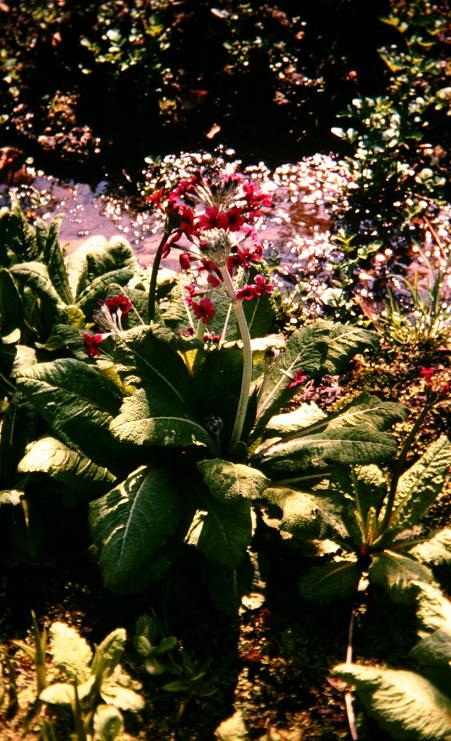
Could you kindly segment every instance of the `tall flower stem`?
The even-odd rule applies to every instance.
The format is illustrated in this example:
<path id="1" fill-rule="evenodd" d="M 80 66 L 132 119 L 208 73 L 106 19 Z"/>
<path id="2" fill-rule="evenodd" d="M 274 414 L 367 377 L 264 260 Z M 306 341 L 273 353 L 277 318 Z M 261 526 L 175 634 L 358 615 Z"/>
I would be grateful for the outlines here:
<path id="1" fill-rule="evenodd" d="M 156 289 L 158 273 L 160 266 L 164 248 L 171 232 L 166 225 L 164 231 L 156 252 L 152 267 L 149 292 L 148 305 L 148 314 L 149 322 L 153 321 L 155 317 L 156 295 Z"/>
<path id="2" fill-rule="evenodd" d="M 237 321 L 243 346 L 243 362 L 242 377 L 240 395 L 230 442 L 230 448 L 233 448 L 241 438 L 248 405 L 252 375 L 252 356 L 251 339 L 247 322 L 244 313 L 242 302 L 237 300 L 234 286 L 227 268 L 223 267 L 220 271 L 224 281 L 224 286 L 228 294 L 232 301 L 233 310 Z"/>

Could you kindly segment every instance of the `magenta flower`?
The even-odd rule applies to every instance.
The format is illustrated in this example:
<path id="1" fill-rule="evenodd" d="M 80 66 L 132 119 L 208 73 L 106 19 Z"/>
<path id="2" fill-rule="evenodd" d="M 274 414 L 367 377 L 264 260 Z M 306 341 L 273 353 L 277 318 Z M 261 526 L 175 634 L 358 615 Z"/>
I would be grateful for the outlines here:
<path id="1" fill-rule="evenodd" d="M 290 383 L 288 384 L 288 388 L 295 388 L 306 381 L 308 377 L 303 372 L 301 369 L 299 369 L 295 371 L 295 372 Z"/>
<path id="2" fill-rule="evenodd" d="M 226 229 L 228 225 L 228 217 L 226 212 L 220 211 L 217 207 L 213 206 L 206 209 L 204 214 L 198 217 L 198 226 L 202 229 Z"/>
<path id="3" fill-rule="evenodd" d="M 215 313 L 215 308 L 213 302 L 209 299 L 205 297 L 198 302 L 193 300 L 191 303 L 191 307 L 196 317 L 201 320 L 204 324 L 208 324 L 210 320 L 214 317 Z"/>
<path id="4" fill-rule="evenodd" d="M 85 332 L 83 334 L 85 347 L 90 357 L 96 357 L 102 355 L 99 347 L 102 342 L 108 335 L 100 333 L 92 334 Z"/>
<path id="5" fill-rule="evenodd" d="M 120 310 L 122 317 L 126 317 L 132 308 L 133 306 L 131 301 L 123 294 L 118 294 L 113 296 L 106 299 L 104 303 L 111 313 L 117 312 Z"/>

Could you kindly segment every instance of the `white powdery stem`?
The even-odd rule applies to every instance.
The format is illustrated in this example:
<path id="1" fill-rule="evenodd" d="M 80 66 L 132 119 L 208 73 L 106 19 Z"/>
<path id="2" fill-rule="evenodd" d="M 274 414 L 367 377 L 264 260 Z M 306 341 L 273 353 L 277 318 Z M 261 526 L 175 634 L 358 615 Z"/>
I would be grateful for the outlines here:
<path id="1" fill-rule="evenodd" d="M 235 290 L 231 277 L 226 267 L 220 268 L 224 283 L 224 286 L 231 301 L 239 329 L 243 347 L 243 365 L 240 395 L 230 442 L 230 448 L 233 448 L 241 438 L 249 400 L 250 389 L 252 377 L 252 356 L 251 339 L 246 319 L 244 313 L 241 301 L 237 301 Z"/>

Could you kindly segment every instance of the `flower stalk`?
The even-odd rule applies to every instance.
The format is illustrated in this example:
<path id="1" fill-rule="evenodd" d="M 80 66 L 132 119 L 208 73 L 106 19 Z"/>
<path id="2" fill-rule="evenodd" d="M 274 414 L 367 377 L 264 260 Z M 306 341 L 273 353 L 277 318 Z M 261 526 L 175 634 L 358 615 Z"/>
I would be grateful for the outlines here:
<path id="1" fill-rule="evenodd" d="M 241 301 L 237 300 L 234 285 L 226 266 L 220 269 L 224 284 L 224 286 L 232 302 L 233 309 L 238 325 L 243 346 L 243 362 L 242 377 L 240 395 L 230 442 L 231 449 L 238 443 L 241 438 L 247 411 L 252 377 L 252 356 L 251 339 L 248 326 Z"/>
<path id="2" fill-rule="evenodd" d="M 149 292 L 148 305 L 148 314 L 149 322 L 151 322 L 155 319 L 156 301 L 156 290 L 158 273 L 165 248 L 167 242 L 172 230 L 166 225 L 164 231 L 156 252 L 152 267 Z"/>

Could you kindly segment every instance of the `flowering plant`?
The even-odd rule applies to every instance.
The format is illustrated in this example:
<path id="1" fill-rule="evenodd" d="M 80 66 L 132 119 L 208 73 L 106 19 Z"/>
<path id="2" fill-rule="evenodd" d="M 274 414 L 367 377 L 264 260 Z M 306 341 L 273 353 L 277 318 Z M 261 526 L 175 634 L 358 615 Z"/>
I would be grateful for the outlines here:
<path id="1" fill-rule="evenodd" d="M 198 175 L 167 193 L 156 194 L 152 200 L 166 211 L 165 229 L 150 277 L 140 270 L 128 246 L 113 244 L 87 253 L 74 265 L 63 255 L 55 237 L 50 255 L 37 250 L 33 258 L 18 265 L 13 257 L 3 276 L 27 315 L 30 286 L 39 286 L 39 309 L 48 323 L 33 335 L 34 355 L 28 364 L 17 360 L 11 382 L 14 390 L 3 429 L 10 431 L 20 401 L 40 423 L 40 438 L 31 429 L 15 453 L 7 484 L 19 492 L 16 505 L 29 497 L 27 486 L 36 476 L 49 478 L 74 501 L 90 501 L 89 520 L 94 549 L 107 585 L 117 591 L 139 590 L 162 575 L 185 546 L 196 547 L 235 587 L 254 533 L 255 513 L 268 499 L 268 490 L 309 486 L 328 479 L 335 467 L 383 462 L 392 457 L 397 446 L 385 428 L 404 415 L 400 407 L 364 395 L 355 399 L 343 413 L 325 416 L 306 403 L 285 414 L 282 409 L 307 384 L 338 372 L 375 339 L 371 333 L 360 328 L 321 321 L 298 329 L 288 339 L 278 333 L 269 275 L 254 228 L 255 215 L 270 202 L 254 185 L 236 177 L 210 182 Z M 164 284 L 158 282 L 158 269 L 162 255 L 178 247 L 181 252 L 181 273 Z M 11 435 L 2 437 L 3 454 L 8 453 Z"/>

